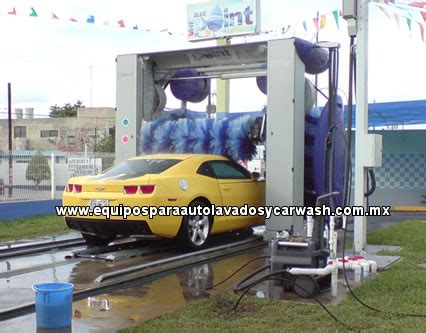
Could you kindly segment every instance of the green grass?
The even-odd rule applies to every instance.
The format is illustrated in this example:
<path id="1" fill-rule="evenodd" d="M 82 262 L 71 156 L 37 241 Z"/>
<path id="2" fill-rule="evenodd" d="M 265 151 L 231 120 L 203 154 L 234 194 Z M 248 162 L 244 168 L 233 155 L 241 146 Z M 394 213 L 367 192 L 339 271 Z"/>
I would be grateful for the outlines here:
<path id="1" fill-rule="evenodd" d="M 67 233 L 70 229 L 65 225 L 64 218 L 54 215 L 45 215 L 39 216 L 18 219 L 10 221 L 0 221 L 0 241 L 2 242 L 12 240 L 16 240 L 24 238 L 30 238 L 40 236 L 58 234 Z"/>
<path id="2" fill-rule="evenodd" d="M 123 330 L 122 333 L 151 332 L 283 332 L 343 332 L 348 331 L 333 321 L 318 305 L 287 301 L 277 301 L 252 297 L 246 297 L 241 304 L 241 308 L 234 312 L 230 309 L 237 298 L 233 295 L 226 295 L 195 302 L 173 312 L 143 323 L 138 326 Z M 387 311 L 409 313 L 426 314 L 426 271 L 417 265 L 426 262 L 426 223 L 416 222 L 407 222 L 370 233 L 368 237 L 369 244 L 401 245 L 401 250 L 396 253 L 404 258 L 378 276 L 355 289 L 355 293 L 367 304 Z M 328 307 L 339 319 L 363 332 L 426 332 L 426 319 L 400 316 L 373 312 L 363 307 L 348 295 L 340 304 Z"/>

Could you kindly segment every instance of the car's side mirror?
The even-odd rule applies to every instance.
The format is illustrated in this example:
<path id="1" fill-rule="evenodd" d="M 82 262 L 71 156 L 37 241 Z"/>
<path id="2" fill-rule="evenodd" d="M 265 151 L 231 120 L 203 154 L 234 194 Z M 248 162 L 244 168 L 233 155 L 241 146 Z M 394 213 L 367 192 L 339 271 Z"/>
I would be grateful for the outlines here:
<path id="1" fill-rule="evenodd" d="M 254 180 L 258 180 L 260 177 L 260 173 L 256 171 L 255 171 L 251 173 L 253 181 Z"/>

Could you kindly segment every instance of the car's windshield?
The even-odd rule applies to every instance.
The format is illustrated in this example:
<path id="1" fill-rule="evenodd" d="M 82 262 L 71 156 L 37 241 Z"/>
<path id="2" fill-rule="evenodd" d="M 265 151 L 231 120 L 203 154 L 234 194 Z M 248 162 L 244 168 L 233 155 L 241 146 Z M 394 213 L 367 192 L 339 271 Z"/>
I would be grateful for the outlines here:
<path id="1" fill-rule="evenodd" d="M 147 174 L 157 174 L 161 173 L 180 162 L 182 160 L 172 159 L 137 159 L 133 160 L 128 160 L 112 168 L 97 176 L 93 177 L 93 179 L 101 180 L 104 179 L 111 179 L 120 180 L 134 178 L 143 176 Z"/>

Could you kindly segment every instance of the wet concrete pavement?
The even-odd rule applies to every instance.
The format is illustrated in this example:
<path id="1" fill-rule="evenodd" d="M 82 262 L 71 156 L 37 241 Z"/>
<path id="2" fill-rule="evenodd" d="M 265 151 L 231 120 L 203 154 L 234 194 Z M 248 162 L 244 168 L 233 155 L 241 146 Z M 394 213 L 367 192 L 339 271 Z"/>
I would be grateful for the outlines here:
<path id="1" fill-rule="evenodd" d="M 155 281 L 129 289 L 121 290 L 112 293 L 95 296 L 99 300 L 108 300 L 110 311 L 103 311 L 98 307 L 89 307 L 87 298 L 73 303 L 73 332 L 111 332 L 121 328 L 133 325 L 141 321 L 153 318 L 182 306 L 191 301 L 209 296 L 204 289 L 211 285 L 220 281 L 232 273 L 235 269 L 255 256 L 263 254 L 263 250 L 257 250 L 248 253 L 211 263 L 196 266 L 176 274 L 171 274 Z M 25 316 L 0 323 L 0 332 L 31 332 L 35 330 L 35 314 Z M 231 289 L 236 279 L 226 282 L 217 289 L 223 291 Z M 265 261 L 261 260 L 247 267 L 247 272 L 264 265 Z"/>
<path id="2" fill-rule="evenodd" d="M 259 255 L 263 254 L 265 250 L 257 250 L 247 253 L 211 263 L 197 266 L 177 274 L 171 274 L 155 281 L 128 289 L 116 291 L 112 293 L 96 296 L 96 299 L 107 300 L 110 307 L 109 311 L 103 311 L 99 308 L 89 307 L 87 298 L 73 303 L 73 332 L 109 332 L 150 319 L 182 306 L 188 302 L 209 296 L 204 290 L 207 286 L 216 283 L 229 275 L 242 264 Z M 10 269 L 20 269 L 28 265 L 36 266 L 42 263 L 57 263 L 64 260 L 65 264 L 57 265 L 38 271 L 0 279 L 0 311 L 9 308 L 34 301 L 34 294 L 30 286 L 36 282 L 50 282 L 54 281 L 71 282 L 76 285 L 76 290 L 80 290 L 90 287 L 97 275 L 116 269 L 165 257 L 162 253 L 111 263 L 86 259 L 75 262 L 68 263 L 62 258 L 69 250 L 21 258 L 15 258 Z M 0 323 L 0 332 L 35 332 L 35 315 L 33 314 Z M 390 218 L 369 218 L 368 226 L 370 230 L 378 229 L 408 220 L 426 220 L 426 214 L 395 214 Z M 283 293 L 281 288 L 272 288 L 266 283 L 259 286 L 254 292 L 260 297 L 270 297 L 280 299 L 295 299 L 294 295 L 287 293 Z M 234 278 L 217 288 L 215 292 L 228 291 L 232 288 L 236 281 L 255 269 L 265 264 L 264 259 L 252 264 Z M 339 281 L 339 296 L 333 300 L 328 293 L 321 295 L 323 301 L 334 303 L 340 301 L 346 295 L 346 289 L 342 281 Z M 0 269 L 0 275 L 6 271 L 6 266 L 3 262 Z M 170 256 L 180 253 L 175 250 L 165 255 Z"/>
<path id="3" fill-rule="evenodd" d="M 64 257 L 72 252 L 68 251 L 52 252 L 34 256 L 27 256 L 13 259 L 13 263 L 5 266 L 7 271 L 0 273 L 0 306 L 0 311 L 33 302 L 34 300 L 34 294 L 31 287 L 34 283 L 53 282 L 69 282 L 75 284 L 75 291 L 79 291 L 85 289 L 90 288 L 98 275 L 134 265 L 137 265 L 148 261 L 152 261 L 179 254 L 176 250 L 138 257 L 113 263 L 101 260 L 82 259 L 67 261 Z M 27 265 L 35 270 L 27 273 L 20 274 L 1 278 L 1 275 L 14 274 L 12 270 L 19 269 Z M 38 270 L 38 266 L 44 267 L 48 266 L 50 267 Z M 8 265 L 11 270 L 7 270 Z"/>

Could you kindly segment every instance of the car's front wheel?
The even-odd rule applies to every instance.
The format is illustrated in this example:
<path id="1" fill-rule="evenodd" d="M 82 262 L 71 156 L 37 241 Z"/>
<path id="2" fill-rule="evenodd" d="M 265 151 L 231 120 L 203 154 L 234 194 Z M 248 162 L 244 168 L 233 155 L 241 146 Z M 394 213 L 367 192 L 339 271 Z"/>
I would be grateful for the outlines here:
<path id="1" fill-rule="evenodd" d="M 114 236 L 102 237 L 84 233 L 82 233 L 82 235 L 86 242 L 89 246 L 103 246 L 107 245 L 115 239 L 115 237 Z"/>
<path id="2" fill-rule="evenodd" d="M 200 249 L 206 245 L 209 237 L 213 219 L 212 216 L 208 215 L 201 214 L 199 215 L 190 215 L 183 217 L 182 224 L 177 238 L 181 246 L 188 249 Z M 190 207 L 206 207 L 207 205 L 204 201 L 200 200 L 194 200 L 190 205 Z"/>

